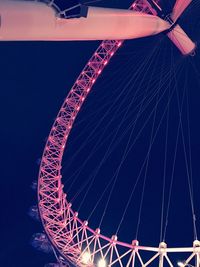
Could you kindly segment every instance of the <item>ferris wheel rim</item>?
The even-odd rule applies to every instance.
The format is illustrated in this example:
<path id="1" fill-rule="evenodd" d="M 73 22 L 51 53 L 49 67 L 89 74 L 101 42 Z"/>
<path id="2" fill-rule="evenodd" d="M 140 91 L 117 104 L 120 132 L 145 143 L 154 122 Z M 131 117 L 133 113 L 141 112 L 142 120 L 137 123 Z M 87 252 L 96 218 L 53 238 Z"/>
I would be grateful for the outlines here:
<path id="1" fill-rule="evenodd" d="M 107 242 L 111 244 L 114 243 L 118 246 L 122 246 L 130 250 L 142 250 L 149 251 L 157 253 L 159 253 L 160 249 L 160 245 L 164 245 L 165 246 L 166 244 L 162 242 L 160 243 L 159 247 L 154 247 L 140 246 L 137 240 L 133 240 L 133 244 L 120 241 L 117 240 L 117 236 L 114 235 L 112 238 L 108 237 L 100 233 L 100 229 L 97 228 L 96 230 L 93 229 L 88 226 L 88 222 L 87 221 L 83 221 L 78 217 L 78 213 L 74 211 L 71 207 L 71 203 L 69 203 L 66 198 L 65 200 L 65 207 L 67 207 L 69 213 L 71 213 L 71 217 L 76 219 L 79 224 L 88 231 L 94 236 L 98 236 L 98 238 L 102 239 Z M 40 204 L 40 192 L 38 189 L 38 201 L 39 205 L 40 217 L 46 233 L 48 237 L 51 242 L 63 257 L 67 256 L 60 250 L 59 249 L 52 239 L 46 228 L 43 218 L 41 209 Z M 189 252 L 194 252 L 194 246 L 190 247 L 178 248 L 169 248 L 165 247 L 163 251 L 168 252 L 182 251 Z M 54 131 L 54 123 L 48 138 L 44 151 L 48 145 L 48 141 L 51 136 L 52 138 L 52 131 Z M 58 114 L 59 114 L 63 107 L 72 89 L 71 89 Z M 59 169 L 59 172 L 57 176 L 61 181 L 61 169 Z M 67 258 L 67 260 L 71 261 L 74 265 L 74 261 Z M 38 188 L 40 187 L 40 181 L 39 179 Z M 58 115 L 55 121 L 59 119 L 59 115 Z M 80 110 L 80 109 L 78 109 L 78 111 L 75 118 Z M 65 143 L 66 145 L 67 140 L 66 138 Z M 64 151 L 64 144 L 62 148 Z M 64 194 L 64 197 L 66 197 L 66 194 Z M 71 131 L 72 126 L 69 130 Z M 93 85 L 95 83 L 92 83 L 92 87 Z M 120 40 L 120 44 L 121 46 L 121 42 Z M 42 165 L 42 160 L 41 163 Z"/>
<path id="2" fill-rule="evenodd" d="M 61 108 L 52 127 L 48 138 L 45 146 L 40 166 L 38 182 L 38 204 L 40 217 L 44 228 L 47 235 L 51 243 L 55 245 L 51 237 L 46 229 L 42 213 L 42 208 L 40 204 L 40 186 L 41 178 L 40 176 L 41 172 L 41 168 L 43 161 L 45 158 L 44 154 L 46 149 L 47 148 L 49 139 L 52 137 L 52 134 L 56 120 L 59 119 L 59 115 L 65 103 L 66 103 L 71 92 L 73 92 L 73 85 L 72 88 L 69 92 L 61 107 Z M 77 213 L 72 210 L 71 207 L 71 203 L 67 202 L 67 199 L 64 200 L 66 201 L 65 205 L 69 207 L 69 212 L 71 212 L 72 216 L 75 217 L 78 222 L 87 229 L 90 233 L 95 234 L 100 230 L 98 228 L 96 231 L 91 228 L 87 225 L 87 221 L 82 221 L 79 217 L 78 219 Z M 123 40 L 118 40 L 114 42 L 114 52 L 109 53 L 109 59 L 105 61 L 104 60 L 103 66 L 104 64 L 103 68 L 107 65 L 109 61 L 114 54 L 116 50 L 120 47 L 123 42 Z M 123 242 L 116 240 L 117 236 L 113 236 L 115 240 L 114 239 L 115 244 L 126 247 L 130 249 L 132 249 L 134 246 L 128 243 Z M 113 242 L 113 239 L 99 233 L 98 234 L 99 238 L 111 243 Z M 90 88 L 88 88 L 87 93 L 88 95 L 90 90 L 96 82 L 96 78 L 92 80 Z M 102 41 L 102 42 L 99 46 L 96 51 L 101 47 L 108 42 L 113 42 L 113 41 L 109 41 L 105 40 L 107 41 Z M 80 107 L 77 112 L 73 119 L 74 121 L 80 110 Z M 62 175 L 61 174 L 61 168 L 58 175 L 61 179 Z M 98 76 L 101 74 L 102 69 L 97 72 Z M 90 64 L 91 60 L 89 60 L 85 67 Z M 67 141 L 67 137 L 65 140 L 65 144 L 63 146 L 63 150 Z M 79 79 L 80 75 L 74 84 L 75 85 Z M 64 256 L 60 250 L 56 247 L 58 249 L 59 253 L 63 255 Z M 71 126 L 68 134 L 69 134 L 72 128 Z M 92 57 L 98 53 L 96 52 L 95 52 Z M 62 156 L 61 158 L 60 165 L 62 161 Z M 81 73 L 85 72 L 83 70 Z M 85 99 L 81 102 L 83 103 Z"/>
<path id="3" fill-rule="evenodd" d="M 161 247 L 167 245 L 163 242 L 160 243 L 159 247 L 153 247 L 139 246 L 138 240 L 133 240 L 132 244 L 124 242 L 118 241 L 116 234 L 111 238 L 101 234 L 98 228 L 95 230 L 89 227 L 87 221 L 83 221 L 78 217 L 78 213 L 73 211 L 70 204 L 65 197 L 66 197 L 61 187 L 61 193 L 59 192 L 62 199 L 60 200 L 63 206 L 60 208 L 64 209 L 65 208 L 70 215 L 71 220 L 74 220 L 82 226 L 82 228 L 88 231 L 93 235 L 111 244 L 115 244 L 117 246 L 122 246 L 130 250 L 146 250 L 154 252 L 159 253 L 162 248 L 163 253 L 170 252 L 181 251 L 194 252 L 195 246 L 190 247 L 186 248 L 173 248 Z M 59 119 L 61 118 L 60 115 L 63 111 L 63 108 L 67 102 L 70 102 L 70 95 L 74 93 L 74 86 L 73 86 L 69 92 L 59 112 L 53 125 L 46 143 L 43 154 L 40 167 L 38 183 L 38 200 L 39 212 L 42 223 L 46 233 L 48 237 L 51 242 L 59 252 L 59 253 L 65 257 L 74 264 L 77 264 L 77 258 L 81 267 L 83 265 L 80 261 L 80 255 L 76 257 L 74 261 L 73 258 L 67 257 L 63 251 L 59 248 L 57 244 L 52 238 L 51 233 L 46 227 L 44 216 L 44 212 L 45 208 L 41 203 L 41 181 L 43 178 L 41 175 L 43 166 L 42 165 L 43 163 L 48 165 L 48 162 L 44 163 L 47 158 L 44 153 L 48 150 L 49 143 L 51 143 L 50 139 L 54 136 L 55 126 Z M 83 95 L 79 94 L 77 95 L 77 99 L 80 97 L 81 101 L 74 112 L 72 107 L 73 120 L 69 123 L 68 127 L 70 127 L 66 136 L 61 138 L 66 142 L 63 143 L 61 142 L 59 149 L 61 154 L 59 157 L 59 161 L 56 172 L 53 178 L 55 179 L 57 184 L 62 187 L 61 180 L 61 166 L 62 158 L 65 146 L 74 121 L 80 110 L 82 105 L 94 84 L 95 84 L 96 80 L 113 55 L 121 45 L 123 41 L 113 41 L 114 42 L 111 46 L 115 48 L 110 52 L 108 52 L 109 55 L 107 59 L 102 62 L 102 67 L 96 70 L 96 77 L 90 77 L 90 87 L 86 88 L 86 96 L 84 93 Z M 97 50 L 102 47 L 108 43 L 112 41 L 103 41 L 97 49 Z M 80 76 L 85 74 L 83 70 L 74 85 L 79 81 Z M 95 52 L 92 57 L 97 56 L 98 52 Z M 91 61 L 90 59 L 86 65 L 86 66 L 90 65 Z"/>

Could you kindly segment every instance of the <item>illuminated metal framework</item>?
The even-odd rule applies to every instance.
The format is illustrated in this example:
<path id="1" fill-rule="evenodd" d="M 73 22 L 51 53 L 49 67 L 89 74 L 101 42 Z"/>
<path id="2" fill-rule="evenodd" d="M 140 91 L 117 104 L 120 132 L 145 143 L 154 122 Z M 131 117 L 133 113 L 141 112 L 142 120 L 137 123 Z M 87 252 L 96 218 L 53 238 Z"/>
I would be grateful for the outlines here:
<path id="1" fill-rule="evenodd" d="M 173 266 L 169 253 L 180 252 L 187 252 L 190 254 L 182 266 L 187 266 L 195 257 L 196 267 L 200 265 L 200 242 L 195 240 L 192 247 L 186 248 L 167 248 L 167 246 L 163 241 L 157 248 L 140 246 L 138 241 L 134 241 L 130 244 L 124 243 L 117 240 L 117 236 L 113 236 L 109 238 L 101 234 L 99 229 L 94 230 L 89 227 L 87 221 L 81 221 L 78 217 L 78 213 L 73 211 L 70 203 L 66 200 L 66 195 L 63 191 L 63 186 L 61 180 L 61 164 L 64 150 L 67 140 L 75 119 L 83 103 L 95 82 L 111 58 L 122 44 L 122 41 L 113 40 L 115 41 L 103 41 L 91 58 L 79 76 L 66 98 L 57 116 L 50 133 L 46 144 L 41 162 L 38 183 L 38 200 L 40 215 L 45 231 L 53 245 L 62 256 L 67 260 L 77 266 L 94 266 L 103 267 L 116 265 L 120 267 L 149 266 L 156 261 L 159 267 L 166 266 Z M 138 0 L 129 8 L 131 9 L 148 13 L 155 13 L 147 1 Z M 142 256 L 146 253 L 150 253 L 149 256 Z"/>

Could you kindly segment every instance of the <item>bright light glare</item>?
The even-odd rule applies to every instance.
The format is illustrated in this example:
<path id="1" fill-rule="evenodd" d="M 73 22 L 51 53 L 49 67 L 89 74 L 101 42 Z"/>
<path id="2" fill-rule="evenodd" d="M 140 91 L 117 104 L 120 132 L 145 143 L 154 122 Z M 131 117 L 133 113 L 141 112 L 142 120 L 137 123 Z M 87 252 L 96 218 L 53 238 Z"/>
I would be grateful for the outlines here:
<path id="1" fill-rule="evenodd" d="M 83 264 L 88 264 L 90 262 L 91 258 L 91 256 L 89 252 L 84 252 L 81 257 L 81 260 Z"/>
<path id="2" fill-rule="evenodd" d="M 106 261 L 104 259 L 100 259 L 98 262 L 98 267 L 106 267 Z"/>
<path id="3" fill-rule="evenodd" d="M 177 264 L 179 267 L 184 267 L 184 263 L 179 261 Z"/>

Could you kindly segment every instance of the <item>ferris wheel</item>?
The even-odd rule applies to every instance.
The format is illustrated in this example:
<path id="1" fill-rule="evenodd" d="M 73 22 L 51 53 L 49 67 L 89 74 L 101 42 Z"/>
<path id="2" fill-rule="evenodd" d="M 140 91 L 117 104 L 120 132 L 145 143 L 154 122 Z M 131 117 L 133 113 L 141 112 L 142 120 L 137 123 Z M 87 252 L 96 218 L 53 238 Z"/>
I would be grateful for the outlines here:
<path id="1" fill-rule="evenodd" d="M 200 242 L 196 238 L 191 247 L 168 247 L 164 241 L 160 243 L 158 247 L 152 247 L 140 245 L 138 240 L 134 240 L 130 243 L 119 241 L 117 235 L 109 237 L 102 234 L 100 228 L 92 229 L 89 225 L 88 221 L 83 221 L 79 218 L 78 213 L 72 209 L 72 206 L 63 190 L 62 176 L 61 172 L 62 166 L 62 160 L 67 140 L 76 118 L 86 98 L 90 92 L 97 79 L 111 59 L 124 42 L 121 40 L 106 40 L 101 43 L 80 74 L 78 78 L 69 92 L 56 118 L 49 135 L 42 157 L 38 182 L 38 204 L 40 216 L 45 232 L 55 249 L 58 253 L 63 264 L 67 263 L 80 267 L 89 266 L 106 267 L 117 266 L 122 267 L 139 266 L 143 267 L 150 266 L 174 266 L 170 255 L 176 253 L 188 253 L 188 257 L 183 262 L 179 262 L 179 266 L 189 266 L 195 262 L 196 267 L 200 267 Z M 157 1 L 136 0 L 131 6 L 130 10 L 156 15 L 162 11 Z M 177 45 L 183 54 L 190 54 L 194 52 L 195 45 L 192 41 L 186 42 L 187 46 L 181 46 L 174 37 L 173 33 L 183 37 L 183 45 L 187 36 L 176 23 L 166 35 Z M 174 11 L 176 19 L 180 16 L 184 9 L 189 5 L 190 1 L 177 1 Z M 172 18 L 167 17 L 168 21 Z M 179 27 L 178 30 L 174 27 Z"/>

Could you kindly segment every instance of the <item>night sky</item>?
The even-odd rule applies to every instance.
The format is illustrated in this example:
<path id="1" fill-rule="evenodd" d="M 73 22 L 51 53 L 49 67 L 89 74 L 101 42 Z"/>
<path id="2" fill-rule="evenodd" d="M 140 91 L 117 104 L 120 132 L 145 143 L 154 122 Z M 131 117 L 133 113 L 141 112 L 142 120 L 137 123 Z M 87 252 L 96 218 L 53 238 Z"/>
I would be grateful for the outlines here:
<path id="1" fill-rule="evenodd" d="M 27 214 L 30 206 L 36 204 L 36 193 L 31 188 L 32 182 L 37 179 L 39 163 L 48 133 L 59 109 L 68 92 L 87 61 L 98 46 L 99 42 L 0 42 L 1 69 L 0 74 L 1 123 L 1 178 L 0 182 L 1 194 L 1 224 L 0 267 L 42 267 L 46 263 L 53 261 L 53 257 L 34 250 L 30 244 L 32 234 L 42 231 L 41 225 L 31 220 Z M 112 135 L 102 144 L 97 152 L 91 158 L 73 185 L 69 179 L 74 172 L 79 167 L 103 134 L 107 136 L 118 127 L 123 117 L 123 112 L 130 103 L 137 88 L 141 88 L 140 94 L 145 96 L 147 87 L 150 91 L 160 87 L 159 94 L 164 96 L 158 105 L 155 122 L 157 126 L 167 104 L 169 94 L 175 88 L 175 92 L 170 103 L 169 122 L 168 150 L 167 155 L 169 168 L 166 173 L 166 195 L 168 195 L 179 117 L 177 103 L 177 98 L 183 105 L 183 131 L 187 139 L 188 134 L 186 98 L 189 102 L 189 110 L 194 194 L 194 198 L 197 220 L 197 229 L 200 224 L 200 207 L 198 193 L 200 189 L 199 177 L 200 173 L 199 163 L 200 145 L 199 109 L 200 89 L 200 56 L 198 46 L 194 57 L 183 57 L 164 35 L 125 42 L 97 82 L 91 94 L 83 107 L 83 111 L 78 117 L 71 135 L 63 163 L 64 168 L 63 173 L 65 190 L 77 211 L 86 191 L 81 191 L 78 197 L 73 201 L 73 197 L 82 187 L 87 178 L 101 160 L 112 139 Z M 160 129 L 151 153 L 148 170 L 148 178 L 146 183 L 144 203 L 141 215 L 141 226 L 137 237 L 145 245 L 158 245 L 160 233 L 161 200 L 165 135 L 166 131 L 166 114 L 163 123 Z M 177 245 L 190 246 L 193 240 L 192 223 L 183 147 L 179 136 L 174 182 L 168 228 L 166 242 L 173 246 Z M 142 133 L 134 148 L 130 153 L 122 169 L 102 224 L 102 231 L 109 236 L 115 233 L 127 201 L 126 195 L 130 194 L 131 182 L 138 173 L 141 167 L 141 163 L 147 152 L 152 126 L 152 118 Z M 112 152 L 106 163 L 98 174 L 96 180 L 81 206 L 80 213 L 81 218 L 85 219 L 89 217 L 97 201 L 119 164 L 131 132 L 129 128 L 121 141 Z M 143 183 L 141 179 L 125 219 L 119 232 L 119 239 L 130 242 L 135 238 L 137 219 Z M 192 38 L 198 43 L 200 39 L 199 29 L 200 23 L 200 3 L 196 0 L 181 18 L 180 23 Z M 108 196 L 109 190 L 91 217 L 91 227 L 98 227 Z M 145 110 L 137 124 L 136 131 L 130 139 L 134 140 L 135 135 L 156 104 L 156 95 L 153 100 Z M 101 6 L 125 8 L 131 5 L 130 1 L 111 0 L 101 2 Z M 130 116 L 126 118 L 116 138 L 120 137 L 136 113 L 131 113 L 132 107 L 142 102 L 142 97 L 133 103 L 129 112 Z M 163 1 L 166 10 L 170 10 L 174 1 Z M 111 105 L 111 110 L 99 126 L 96 126 Z M 73 154 L 84 143 L 83 148 L 74 159 L 70 161 Z M 96 128 L 93 138 L 86 143 L 87 136 Z M 120 99 L 116 100 L 122 89 L 124 92 Z M 135 74 L 139 68 L 142 68 L 139 74 Z M 109 125 L 104 134 L 102 130 Z M 187 154 L 190 148 L 186 145 Z M 123 89 L 127 86 L 128 93 Z M 118 108 L 123 99 L 123 105 Z"/>

